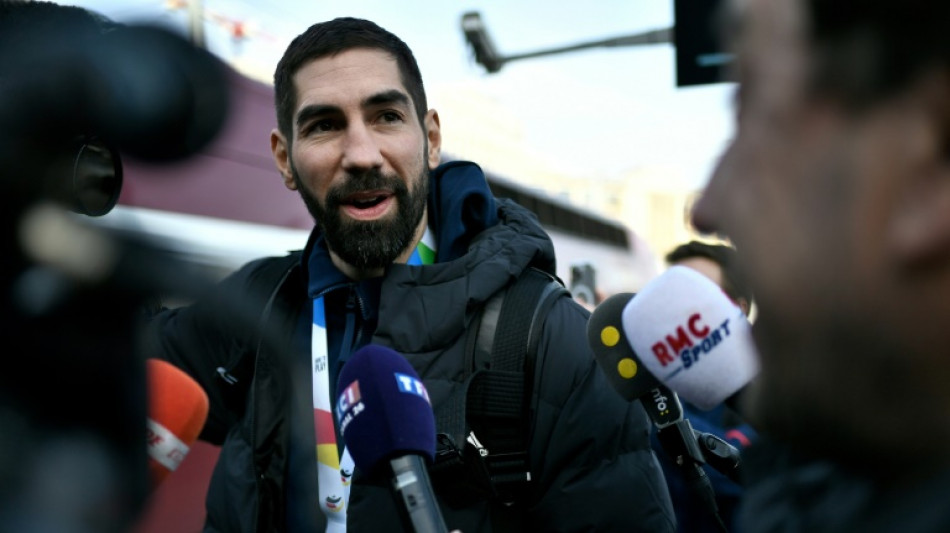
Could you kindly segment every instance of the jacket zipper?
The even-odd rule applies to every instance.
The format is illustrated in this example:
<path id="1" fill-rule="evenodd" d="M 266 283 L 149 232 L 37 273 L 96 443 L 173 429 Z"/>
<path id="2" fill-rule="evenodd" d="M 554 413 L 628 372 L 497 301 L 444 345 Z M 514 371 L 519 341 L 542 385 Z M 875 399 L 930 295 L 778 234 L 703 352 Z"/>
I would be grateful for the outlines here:
<path id="1" fill-rule="evenodd" d="M 345 306 L 345 325 L 344 334 L 342 338 L 340 352 L 338 358 L 338 366 L 344 365 L 352 354 L 354 347 L 359 346 L 360 337 L 362 336 L 361 328 L 356 327 L 357 316 L 356 315 L 358 310 L 362 315 L 362 304 L 354 287 L 351 286 Z"/>

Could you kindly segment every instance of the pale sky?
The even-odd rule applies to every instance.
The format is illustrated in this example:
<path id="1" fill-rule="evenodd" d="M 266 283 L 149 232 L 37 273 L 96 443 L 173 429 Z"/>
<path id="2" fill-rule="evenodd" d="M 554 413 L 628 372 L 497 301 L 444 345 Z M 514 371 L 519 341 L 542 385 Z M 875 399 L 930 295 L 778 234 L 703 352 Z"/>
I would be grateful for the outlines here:
<path id="1" fill-rule="evenodd" d="M 551 2 L 547 0 L 345 0 L 203 0 L 206 11 L 246 23 L 251 29 L 251 39 L 236 46 L 221 27 L 209 23 L 206 27 L 207 47 L 225 59 L 240 58 L 271 73 L 288 42 L 312 23 L 343 15 L 371 19 L 401 37 L 414 50 L 431 98 L 438 86 L 460 86 L 478 89 L 508 110 L 523 130 L 526 146 L 566 172 L 595 176 L 616 176 L 641 167 L 658 167 L 680 177 L 686 187 L 700 188 L 733 129 L 731 102 L 734 85 L 724 83 L 687 88 L 675 87 L 674 47 L 670 44 L 592 49 L 511 62 L 498 73 L 489 75 L 474 61 L 459 26 L 463 12 L 478 10 L 501 53 L 512 54 L 633 34 L 673 25 L 673 0 L 589 0 L 585 2 Z M 83 6 L 123 22 L 149 21 L 186 30 L 187 9 L 169 10 L 167 0 L 65 0 L 58 3 Z M 443 124 L 453 119 L 442 112 Z M 438 100 L 429 103 L 438 110 Z"/>

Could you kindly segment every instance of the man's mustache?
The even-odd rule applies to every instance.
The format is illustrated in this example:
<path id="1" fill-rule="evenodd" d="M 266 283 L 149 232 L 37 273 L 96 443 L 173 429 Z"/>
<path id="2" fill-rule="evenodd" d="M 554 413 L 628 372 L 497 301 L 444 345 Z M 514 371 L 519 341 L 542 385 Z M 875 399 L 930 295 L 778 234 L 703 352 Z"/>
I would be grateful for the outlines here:
<path id="1" fill-rule="evenodd" d="M 329 206 L 338 206 L 349 196 L 366 190 L 375 189 L 391 191 L 397 197 L 408 195 L 408 189 L 405 183 L 397 177 L 386 176 L 376 170 L 357 175 L 348 174 L 343 182 L 328 191 L 326 203 Z"/>

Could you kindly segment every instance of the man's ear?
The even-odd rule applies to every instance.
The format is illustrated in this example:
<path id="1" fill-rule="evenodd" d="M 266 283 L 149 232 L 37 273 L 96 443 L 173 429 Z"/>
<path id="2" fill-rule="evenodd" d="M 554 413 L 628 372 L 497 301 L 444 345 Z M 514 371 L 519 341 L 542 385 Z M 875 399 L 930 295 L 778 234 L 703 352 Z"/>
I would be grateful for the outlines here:
<path id="1" fill-rule="evenodd" d="M 283 179 L 285 187 L 291 190 L 296 190 L 297 188 L 292 171 L 289 150 L 289 146 L 284 136 L 275 128 L 271 133 L 270 139 L 272 152 L 276 166 Z"/>
<path id="2" fill-rule="evenodd" d="M 923 82 L 913 88 L 914 96 L 925 108 L 921 116 L 927 117 L 926 136 L 921 137 L 920 152 L 915 160 L 917 171 L 910 175 L 897 177 L 903 180 L 899 203 L 891 220 L 890 247 L 895 256 L 903 265 L 912 267 L 941 260 L 950 261 L 950 74 L 939 71 L 925 77 Z"/>
<path id="3" fill-rule="evenodd" d="M 428 148 L 427 161 L 430 170 L 434 169 L 441 163 L 441 133 L 439 116 L 436 110 L 430 108 L 425 117 L 424 125 L 428 143 Z"/>

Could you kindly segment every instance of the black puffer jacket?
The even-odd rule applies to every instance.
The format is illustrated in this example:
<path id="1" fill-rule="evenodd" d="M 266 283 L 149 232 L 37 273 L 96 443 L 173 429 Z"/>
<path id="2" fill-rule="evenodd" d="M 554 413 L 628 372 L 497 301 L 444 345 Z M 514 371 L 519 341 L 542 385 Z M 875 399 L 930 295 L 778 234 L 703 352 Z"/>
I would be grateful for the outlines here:
<path id="1" fill-rule="evenodd" d="M 155 321 L 159 334 L 155 350 L 196 377 L 210 393 L 212 412 L 202 438 L 223 445 L 207 498 L 208 531 L 279 531 L 285 526 L 285 494 L 290 431 L 287 419 L 295 389 L 309 392 L 309 374 L 292 371 L 284 353 L 293 353 L 292 333 L 306 304 L 306 276 L 298 260 L 273 258 L 250 263 L 220 285 L 225 294 L 245 295 L 239 307 L 211 299 L 160 315 Z M 649 424 L 640 404 L 625 402 L 610 388 L 592 356 L 586 340 L 587 311 L 568 298 L 561 298 L 550 311 L 542 331 L 538 356 L 537 407 L 529 455 L 534 487 L 524 519 L 527 531 L 674 531 L 674 518 L 667 489 L 649 441 Z M 370 342 L 388 346 L 405 355 L 424 381 L 435 407 L 459 386 L 466 337 L 481 305 L 531 265 L 554 273 L 553 245 L 532 214 L 511 202 L 499 200 L 498 223 L 477 234 L 462 257 L 426 266 L 393 265 L 382 280 L 377 328 Z M 394 498 L 384 484 L 357 476 L 351 490 L 348 514 L 348 531 L 402 531 Z M 442 505 L 447 525 L 469 533 L 491 530 L 487 503 L 479 503 L 461 510 Z M 434 173 L 436 195 L 449 179 L 485 179 L 474 164 L 453 164 Z M 260 287 L 280 263 L 291 266 L 274 295 Z M 263 315 L 273 338 L 260 338 L 252 324 Z M 443 212 L 430 202 L 430 214 Z M 236 313 L 242 317 L 221 318 Z"/>

